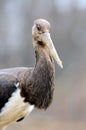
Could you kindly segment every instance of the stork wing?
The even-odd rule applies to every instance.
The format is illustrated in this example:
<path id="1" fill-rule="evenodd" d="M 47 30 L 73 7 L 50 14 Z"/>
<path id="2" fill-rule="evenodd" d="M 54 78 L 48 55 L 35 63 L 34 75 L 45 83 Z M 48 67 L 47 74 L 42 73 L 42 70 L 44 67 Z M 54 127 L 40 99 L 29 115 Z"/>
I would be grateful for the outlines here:
<path id="1" fill-rule="evenodd" d="M 0 113 L 1 111 L 1 110 L 4 106 L 5 104 L 11 96 L 13 92 L 17 89 L 17 86 L 19 83 L 16 78 L 12 75 L 10 74 L 4 74 L 6 73 L 2 74 L 4 73 L 0 74 Z"/>

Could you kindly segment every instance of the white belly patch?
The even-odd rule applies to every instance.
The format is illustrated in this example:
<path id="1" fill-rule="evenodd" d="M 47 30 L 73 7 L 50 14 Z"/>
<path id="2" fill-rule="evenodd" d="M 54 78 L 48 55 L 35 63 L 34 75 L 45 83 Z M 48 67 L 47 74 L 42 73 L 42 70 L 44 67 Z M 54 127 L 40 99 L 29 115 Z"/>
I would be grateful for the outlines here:
<path id="1" fill-rule="evenodd" d="M 34 109 L 34 105 L 30 105 L 29 103 L 25 103 L 24 100 L 25 99 L 20 96 L 20 89 L 18 88 L 12 95 L 9 99 L 7 103 L 5 105 L 3 109 L 2 107 L 2 110 L 0 114 L 0 127 L 4 125 L 6 125 L 6 126 L 15 121 L 16 121 L 21 118 L 26 116 L 28 114 Z"/>

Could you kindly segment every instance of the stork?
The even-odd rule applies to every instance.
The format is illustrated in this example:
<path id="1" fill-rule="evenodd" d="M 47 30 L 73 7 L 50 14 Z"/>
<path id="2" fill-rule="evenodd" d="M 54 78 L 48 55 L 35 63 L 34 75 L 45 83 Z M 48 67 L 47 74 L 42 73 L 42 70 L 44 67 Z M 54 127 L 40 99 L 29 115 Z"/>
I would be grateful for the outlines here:
<path id="1" fill-rule="evenodd" d="M 14 122 L 18 122 L 25 118 L 35 107 L 41 109 L 47 109 L 51 103 L 53 98 L 54 84 L 54 72 L 55 74 L 54 67 L 54 60 L 52 59 L 55 59 L 58 65 L 62 68 L 63 68 L 62 61 L 61 61 L 55 48 L 50 36 L 50 23 L 47 21 L 43 19 L 38 19 L 34 21 L 34 24 L 32 28 L 32 36 L 33 44 L 35 52 L 35 56 L 36 60 L 34 67 L 29 68 L 27 67 L 18 67 L 14 68 L 2 69 L 0 71 L 0 130 L 4 130 L 8 125 Z"/>

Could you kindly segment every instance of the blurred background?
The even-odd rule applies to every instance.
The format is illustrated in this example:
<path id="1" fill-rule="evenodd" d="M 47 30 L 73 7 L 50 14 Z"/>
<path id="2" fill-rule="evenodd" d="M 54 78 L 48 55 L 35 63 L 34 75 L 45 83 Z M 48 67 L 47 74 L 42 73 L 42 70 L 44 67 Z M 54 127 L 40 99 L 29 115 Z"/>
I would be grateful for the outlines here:
<path id="1" fill-rule="evenodd" d="M 34 50 L 32 44 L 32 40 L 31 31 L 34 20 L 38 18 L 43 18 L 47 20 L 51 23 L 51 36 L 57 50 L 63 62 L 64 69 L 62 70 L 55 64 L 56 71 L 55 88 L 54 97 L 52 105 L 45 111 L 41 111 L 36 109 L 26 118 L 20 123 L 15 123 L 8 128 L 8 130 L 45 130 L 86 130 L 86 73 L 86 0 L 0 0 L 0 69 L 12 67 L 23 66 L 34 66 L 35 61 L 34 54 Z"/>

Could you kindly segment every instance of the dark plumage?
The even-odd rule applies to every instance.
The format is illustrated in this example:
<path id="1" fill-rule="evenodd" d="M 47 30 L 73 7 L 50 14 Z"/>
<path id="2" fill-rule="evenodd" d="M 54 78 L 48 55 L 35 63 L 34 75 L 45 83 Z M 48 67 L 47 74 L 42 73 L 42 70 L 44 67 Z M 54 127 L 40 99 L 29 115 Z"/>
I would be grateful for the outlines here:
<path id="1" fill-rule="evenodd" d="M 33 68 L 21 67 L 6 69 L 4 69 L 0 70 L 0 130 L 4 129 L 7 126 L 11 123 L 15 121 L 21 121 L 25 116 L 31 112 L 34 107 L 40 108 L 41 109 L 45 109 L 49 106 L 52 101 L 53 96 L 54 84 L 54 68 L 53 57 L 61 68 L 63 68 L 62 63 L 56 51 L 52 41 L 49 34 L 50 30 L 50 25 L 47 20 L 39 19 L 35 21 L 32 30 L 32 34 L 33 44 L 35 51 L 36 62 L 34 67 Z"/>
<path id="2" fill-rule="evenodd" d="M 12 96 L 10 95 L 18 88 L 14 85 L 17 84 L 17 79 L 14 77 L 10 75 L 6 74 L 0 74 L 0 113 L 1 111 L 1 110 L 4 106 L 7 101 L 8 103 L 8 99 Z"/>

